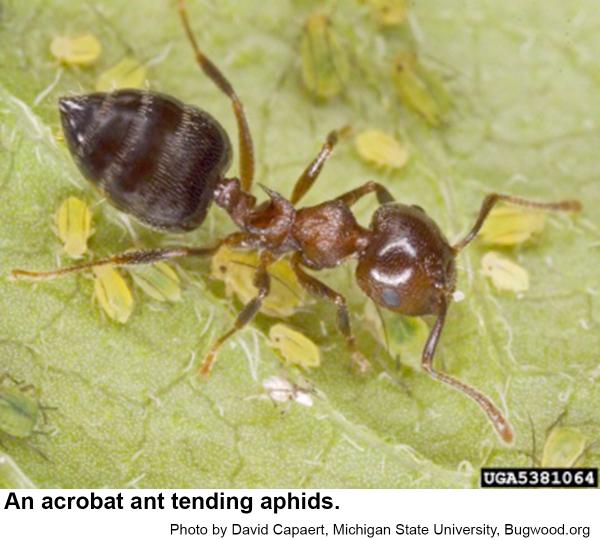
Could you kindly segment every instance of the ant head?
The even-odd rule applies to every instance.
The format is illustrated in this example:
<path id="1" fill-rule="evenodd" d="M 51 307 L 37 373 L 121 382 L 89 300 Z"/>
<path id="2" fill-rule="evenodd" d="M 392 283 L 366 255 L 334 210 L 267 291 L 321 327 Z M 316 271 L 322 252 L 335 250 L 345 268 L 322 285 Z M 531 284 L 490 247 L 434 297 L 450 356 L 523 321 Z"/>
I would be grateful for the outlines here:
<path id="1" fill-rule="evenodd" d="M 359 254 L 359 261 L 356 271 L 357 281 L 364 292 L 380 306 L 407 315 L 415 316 L 438 314 L 442 306 L 454 290 L 456 277 L 455 262 L 455 253 L 436 224 L 420 207 L 393 203 L 381 206 L 374 214 L 371 225 L 372 236 L 368 247 Z"/>

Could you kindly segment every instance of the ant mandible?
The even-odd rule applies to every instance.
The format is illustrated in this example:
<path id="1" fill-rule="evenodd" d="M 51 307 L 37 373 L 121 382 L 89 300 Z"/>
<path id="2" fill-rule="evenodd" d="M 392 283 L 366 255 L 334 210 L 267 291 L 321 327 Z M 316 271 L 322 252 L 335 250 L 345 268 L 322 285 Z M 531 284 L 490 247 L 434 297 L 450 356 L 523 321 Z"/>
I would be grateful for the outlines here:
<path id="1" fill-rule="evenodd" d="M 197 228 L 204 220 L 211 201 L 225 210 L 239 229 L 210 247 L 177 247 L 130 251 L 87 263 L 48 272 L 12 271 L 13 278 L 50 279 L 104 265 L 121 266 L 150 264 L 174 258 L 211 256 L 221 245 L 260 250 L 260 260 L 254 279 L 258 294 L 242 308 L 232 328 L 213 342 L 199 370 L 204 377 L 209 375 L 222 344 L 255 317 L 270 289 L 269 264 L 290 253 L 292 267 L 302 286 L 311 294 L 336 304 L 338 328 L 344 336 L 354 362 L 362 372 L 370 365 L 357 348 L 345 298 L 305 271 L 336 267 L 353 255 L 359 260 L 355 276 L 360 287 L 378 306 L 409 316 L 437 316 L 422 353 L 422 367 L 430 376 L 466 394 L 484 410 L 502 440 L 511 444 L 515 434 L 500 410 L 482 392 L 434 368 L 433 360 L 456 284 L 456 257 L 476 236 L 494 205 L 499 201 L 546 210 L 578 211 L 582 206 L 576 201 L 541 203 L 509 195 L 492 194 L 485 197 L 474 226 L 462 240 L 451 246 L 435 222 L 419 206 L 396 203 L 386 187 L 371 181 L 336 198 L 311 207 L 294 208 L 316 180 L 337 141 L 338 131 L 331 132 L 319 153 L 298 178 L 290 200 L 261 185 L 270 198 L 261 204 L 249 193 L 254 177 L 253 142 L 241 101 L 226 77 L 199 48 L 190 26 L 184 0 L 177 1 L 181 21 L 200 68 L 231 101 L 239 132 L 239 179 L 225 177 L 233 153 L 227 134 L 218 122 L 204 111 L 157 92 L 126 90 L 62 98 L 58 101 L 67 144 L 83 175 L 102 190 L 112 204 L 150 227 L 166 231 L 188 231 Z M 367 229 L 358 224 L 350 207 L 365 195 L 374 192 L 380 205 Z"/>

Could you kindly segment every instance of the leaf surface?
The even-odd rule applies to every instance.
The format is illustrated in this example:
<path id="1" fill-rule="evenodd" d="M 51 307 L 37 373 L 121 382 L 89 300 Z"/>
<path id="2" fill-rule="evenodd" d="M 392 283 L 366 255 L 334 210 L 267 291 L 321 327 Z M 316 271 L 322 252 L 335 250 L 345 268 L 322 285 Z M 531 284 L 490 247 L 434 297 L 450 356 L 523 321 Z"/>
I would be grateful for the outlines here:
<path id="1" fill-rule="evenodd" d="M 582 217 L 548 216 L 546 229 L 536 241 L 505 251 L 530 274 L 531 288 L 520 297 L 495 291 L 478 270 L 486 246 L 476 242 L 460 258 L 459 288 L 467 298 L 452 307 L 437 358 L 438 366 L 485 392 L 507 412 L 518 436 L 514 447 L 501 446 L 480 410 L 470 400 L 413 369 L 415 358 L 398 367 L 363 327 L 364 297 L 352 280 L 352 264 L 319 275 L 348 297 L 360 346 L 375 366 L 364 378 L 350 372 L 350 359 L 336 331 L 334 309 L 317 301 L 289 321 L 323 348 L 322 366 L 303 374 L 318 390 L 312 408 L 291 404 L 285 415 L 268 400 L 252 399 L 263 392 L 261 382 L 274 374 L 296 379 L 267 345 L 268 329 L 278 321 L 262 315 L 224 348 L 209 382 L 197 382 L 193 373 L 211 340 L 229 327 L 239 309 L 210 278 L 209 262 L 181 262 L 182 302 L 159 304 L 137 290 L 133 314 L 125 326 L 109 321 L 92 302 L 93 282 L 82 275 L 39 284 L 9 282 L 6 277 L 12 268 L 47 269 L 68 262 L 51 227 L 59 203 L 72 194 L 96 205 L 90 249 L 98 257 L 136 246 L 154 246 L 182 240 L 201 246 L 234 229 L 226 216 L 214 208 L 203 226 L 183 239 L 148 232 L 134 225 L 136 240 L 116 213 L 81 178 L 63 145 L 54 138 L 59 126 L 57 98 L 69 92 L 93 91 L 99 75 L 128 56 L 147 64 L 150 87 L 207 109 L 236 137 L 230 104 L 197 69 L 171 1 L 4 0 L 0 5 L 0 255 L 0 369 L 37 387 L 41 403 L 57 408 L 48 412 L 47 435 L 24 442 L 7 441 L 0 485 L 28 485 L 27 477 L 39 487 L 463 487 L 477 484 L 478 467 L 531 464 L 533 425 L 539 456 L 547 430 L 556 420 L 578 428 L 590 442 L 599 438 L 600 236 L 598 162 L 600 100 L 598 10 L 593 0 L 535 2 L 466 0 L 459 5 L 423 0 L 409 10 L 413 39 L 405 29 L 381 29 L 359 1 L 338 2 L 333 24 L 352 59 L 353 72 L 342 95 L 326 103 L 313 101 L 302 87 L 299 58 L 302 24 L 320 1 L 189 1 L 192 22 L 203 48 L 226 73 L 243 99 L 255 138 L 259 181 L 285 195 L 331 129 L 350 124 L 358 131 L 373 128 L 393 134 L 410 145 L 411 160 L 403 170 L 377 172 L 359 159 L 348 141 L 342 141 L 305 203 L 315 204 L 376 177 L 401 201 L 422 206 L 454 240 L 471 225 L 485 193 L 500 191 L 549 200 L 576 197 L 585 203 Z M 422 63 L 442 80 L 452 104 L 445 125 L 435 130 L 399 102 L 390 73 L 399 49 L 416 43 Z M 91 67 L 61 67 L 48 52 L 52 37 L 93 32 L 102 43 L 103 56 Z M 367 199 L 355 208 L 362 223 L 367 224 L 376 202 Z M 590 447 L 583 458 L 586 465 L 599 465 L 598 448 Z"/>

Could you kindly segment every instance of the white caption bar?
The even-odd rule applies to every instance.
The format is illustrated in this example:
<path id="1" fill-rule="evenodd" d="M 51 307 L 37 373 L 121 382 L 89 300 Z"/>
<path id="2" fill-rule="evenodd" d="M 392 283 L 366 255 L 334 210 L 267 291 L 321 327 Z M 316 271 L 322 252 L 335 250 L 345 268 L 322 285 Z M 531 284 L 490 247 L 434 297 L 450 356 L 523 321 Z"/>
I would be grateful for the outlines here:
<path id="1" fill-rule="evenodd" d="M 600 538 L 600 490 L 488 490 L 323 490 L 319 491 L 247 490 L 40 490 L 0 491 L 0 531 L 5 538 L 37 538 L 66 540 L 83 538 L 87 540 L 134 537 L 146 540 L 178 538 L 272 538 L 282 540 L 332 538 L 399 538 L 508 539 L 563 538 L 567 539 Z"/>

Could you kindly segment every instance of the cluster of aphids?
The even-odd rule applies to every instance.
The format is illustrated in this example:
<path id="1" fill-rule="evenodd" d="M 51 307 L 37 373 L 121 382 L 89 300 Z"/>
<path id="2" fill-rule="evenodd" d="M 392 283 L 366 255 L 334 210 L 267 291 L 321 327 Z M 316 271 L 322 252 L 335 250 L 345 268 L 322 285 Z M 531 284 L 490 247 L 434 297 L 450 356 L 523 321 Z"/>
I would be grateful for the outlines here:
<path id="1" fill-rule="evenodd" d="M 341 134 L 332 130 L 318 154 L 301 173 L 289 198 L 261 185 L 268 198 L 260 203 L 250 191 L 254 180 L 254 152 L 252 138 L 241 101 L 230 82 L 199 47 L 190 26 L 183 0 L 179 0 L 179 15 L 199 67 L 230 100 L 237 123 L 239 142 L 239 177 L 227 176 L 232 154 L 230 139 L 220 123 L 206 112 L 166 95 L 134 88 L 61 98 L 59 106 L 66 144 L 82 173 L 116 208 L 152 228 L 168 232 L 192 231 L 202 224 L 213 201 L 226 212 L 239 230 L 207 246 L 182 246 L 130 251 L 49 272 L 12 271 L 15 279 L 45 280 L 89 270 L 99 278 L 118 267 L 138 268 L 178 258 L 214 256 L 221 249 L 257 252 L 252 265 L 253 289 L 232 327 L 213 342 L 201 363 L 198 373 L 208 378 L 222 344 L 246 325 L 269 301 L 270 292 L 276 288 L 272 270 L 284 259 L 300 290 L 333 304 L 337 312 L 337 325 L 344 338 L 353 363 L 362 373 L 369 368 L 369 360 L 359 351 L 345 297 L 312 275 L 314 271 L 336 267 L 350 258 L 357 259 L 356 280 L 363 292 L 380 308 L 411 317 L 433 316 L 435 320 L 422 350 L 421 366 L 429 375 L 470 397 L 487 415 L 501 439 L 510 444 L 515 437 L 512 428 L 499 408 L 481 392 L 434 367 L 433 359 L 456 288 L 456 257 L 478 234 L 495 205 L 501 201 L 523 208 L 571 212 L 580 210 L 580 203 L 570 200 L 552 203 L 536 202 L 510 195 L 492 194 L 485 197 L 473 226 L 463 239 L 452 245 L 422 207 L 399 203 L 383 185 L 370 181 L 315 206 L 297 207 L 299 203 L 315 182 Z M 359 226 L 351 207 L 361 198 L 373 192 L 379 204 L 368 227 Z M 290 332 L 279 327 L 272 334 L 273 342 L 289 344 Z M 309 40 L 322 33 L 322 21 L 310 20 L 307 29 Z M 367 146 L 368 154 L 379 145 L 371 139 Z M 304 351 L 308 346 L 299 341 L 297 348 Z M 291 387 L 286 390 L 298 394 L 299 390 Z"/>
<path id="2" fill-rule="evenodd" d="M 393 85 L 402 104 L 425 120 L 431 127 L 438 127 L 443 124 L 450 105 L 450 100 L 440 79 L 419 61 L 409 20 L 409 12 L 406 0 L 359 0 L 378 26 L 383 29 L 379 36 L 394 35 L 400 37 L 400 44 L 391 46 L 395 50 L 390 72 Z M 348 86 L 353 60 L 336 27 L 335 10 L 319 9 L 309 15 L 304 25 L 301 42 L 302 78 L 305 87 L 316 99 L 325 101 L 342 94 Z"/>

